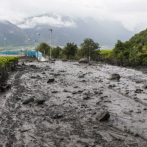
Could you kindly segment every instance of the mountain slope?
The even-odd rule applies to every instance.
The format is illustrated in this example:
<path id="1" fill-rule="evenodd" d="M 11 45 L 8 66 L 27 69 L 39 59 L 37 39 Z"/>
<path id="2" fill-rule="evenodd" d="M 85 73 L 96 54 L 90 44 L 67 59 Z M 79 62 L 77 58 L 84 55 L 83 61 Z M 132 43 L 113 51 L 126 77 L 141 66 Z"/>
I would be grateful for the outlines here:
<path id="1" fill-rule="evenodd" d="M 25 32 L 20 28 L 13 24 L 7 21 L 1 21 L 0 24 L 0 46 L 6 46 L 10 45 L 12 46 L 25 45 L 26 43 L 27 36 Z"/>

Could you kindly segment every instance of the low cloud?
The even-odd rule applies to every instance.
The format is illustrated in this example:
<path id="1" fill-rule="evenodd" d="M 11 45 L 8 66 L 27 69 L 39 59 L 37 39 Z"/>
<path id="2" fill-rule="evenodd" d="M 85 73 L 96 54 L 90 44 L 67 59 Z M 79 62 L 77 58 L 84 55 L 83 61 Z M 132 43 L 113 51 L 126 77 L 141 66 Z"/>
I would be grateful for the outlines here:
<path id="1" fill-rule="evenodd" d="M 37 25 L 47 25 L 59 27 L 76 27 L 76 25 L 74 21 L 75 20 L 70 19 L 69 21 L 63 21 L 61 17 L 61 16 L 58 15 L 57 14 L 55 18 L 47 16 L 36 17 L 30 18 L 32 19 L 28 19 L 23 23 L 18 25 L 19 27 L 24 29 L 28 28 L 32 28 L 36 26 Z"/>
<path id="2" fill-rule="evenodd" d="M 20 23 L 24 21 L 25 19 L 29 17 L 36 16 L 53 12 L 57 14 L 63 15 L 66 16 L 68 15 L 82 18 L 87 17 L 92 17 L 98 20 L 101 19 L 105 20 L 118 21 L 122 22 L 122 23 L 127 29 L 132 30 L 140 23 L 142 23 L 147 22 L 146 20 L 147 8 L 146 10 L 147 1 L 145 0 L 91 0 L 76 0 L 72 1 L 68 0 L 53 0 L 55 1 L 49 0 L 27 0 L 23 1 L 17 0 L 5 0 L 1 2 L 0 9 L 0 20 L 7 20 L 15 24 L 19 24 L 20 27 L 25 28 L 29 27 L 33 27 L 37 24 L 44 24 L 46 23 L 51 25 L 55 25 L 59 27 L 65 26 L 66 27 L 71 27 L 75 26 L 74 21 L 68 21 L 64 22 L 59 16 L 57 19 L 53 18 L 45 18 L 47 17 L 36 18 L 36 17 L 30 20 L 25 21 L 25 23 L 20 25 Z"/>

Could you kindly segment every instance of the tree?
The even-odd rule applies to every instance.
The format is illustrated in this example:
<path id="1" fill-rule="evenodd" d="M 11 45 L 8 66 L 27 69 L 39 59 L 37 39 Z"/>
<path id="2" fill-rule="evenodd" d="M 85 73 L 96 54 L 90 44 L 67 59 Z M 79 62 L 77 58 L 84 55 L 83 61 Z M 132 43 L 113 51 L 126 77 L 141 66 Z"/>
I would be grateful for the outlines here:
<path id="1" fill-rule="evenodd" d="M 36 51 L 39 51 L 49 56 L 50 54 L 50 46 L 47 44 L 43 42 L 44 43 L 40 43 L 38 47 L 37 45 Z"/>
<path id="2" fill-rule="evenodd" d="M 83 56 L 90 59 L 90 58 L 96 60 L 94 59 L 98 59 L 100 52 L 99 48 L 100 50 L 99 44 L 95 42 L 91 39 L 90 38 L 86 38 L 86 40 L 85 38 L 82 44 L 81 42 L 81 46 L 80 44 Z"/>
<path id="3" fill-rule="evenodd" d="M 59 58 L 61 50 L 63 49 L 58 46 L 52 49 L 52 56 L 55 58 Z"/>
<path id="4" fill-rule="evenodd" d="M 119 40 L 117 40 L 117 44 L 116 42 L 115 47 L 113 51 L 114 51 L 115 55 L 119 54 L 120 52 L 124 51 L 125 48 L 124 43 Z"/>
<path id="5" fill-rule="evenodd" d="M 78 48 L 76 44 L 72 43 L 67 43 L 63 50 L 63 53 L 66 55 L 67 59 L 70 59 L 74 57 L 76 53 L 77 49 Z"/>

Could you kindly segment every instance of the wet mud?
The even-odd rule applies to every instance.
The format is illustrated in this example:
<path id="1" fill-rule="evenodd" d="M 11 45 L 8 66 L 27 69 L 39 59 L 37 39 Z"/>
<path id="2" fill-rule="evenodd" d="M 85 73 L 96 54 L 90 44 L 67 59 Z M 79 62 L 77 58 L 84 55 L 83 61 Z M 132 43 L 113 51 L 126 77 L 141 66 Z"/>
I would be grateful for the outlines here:
<path id="1" fill-rule="evenodd" d="M 95 63 L 91 65 L 85 64 L 80 64 L 77 62 L 68 62 L 56 61 L 55 63 L 31 61 L 30 60 L 24 63 L 25 59 L 19 63 L 16 73 L 10 76 L 9 81 L 12 85 L 10 90 L 5 93 L 0 93 L 0 147 L 56 147 L 145 147 L 147 143 L 147 88 L 143 85 L 147 84 L 147 75 L 140 71 L 114 66 Z M 101 122 L 100 113 L 104 110 L 109 113 L 107 120 Z M 120 75 L 120 79 L 115 81 L 109 78 L 112 73 L 116 73 Z"/>

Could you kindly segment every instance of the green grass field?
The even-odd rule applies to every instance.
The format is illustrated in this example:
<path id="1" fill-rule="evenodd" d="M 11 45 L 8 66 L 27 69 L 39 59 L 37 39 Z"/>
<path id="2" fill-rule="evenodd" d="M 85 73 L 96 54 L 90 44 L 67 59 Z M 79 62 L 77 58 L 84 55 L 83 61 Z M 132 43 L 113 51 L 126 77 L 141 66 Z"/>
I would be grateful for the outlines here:
<path id="1" fill-rule="evenodd" d="M 101 58 L 107 58 L 111 57 L 111 55 L 113 51 L 114 50 L 100 50 L 100 54 Z"/>

